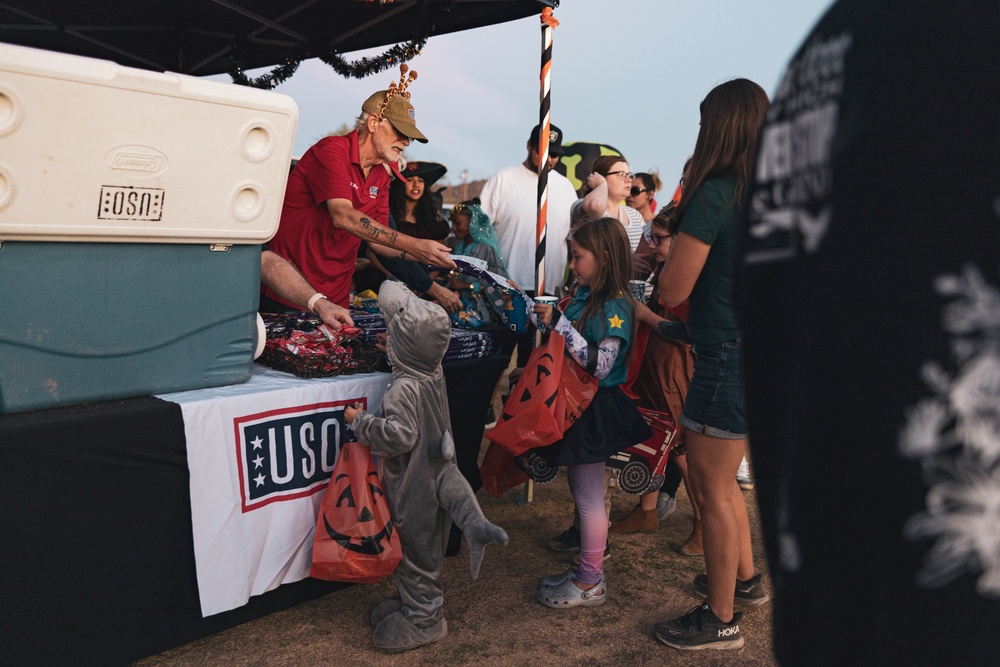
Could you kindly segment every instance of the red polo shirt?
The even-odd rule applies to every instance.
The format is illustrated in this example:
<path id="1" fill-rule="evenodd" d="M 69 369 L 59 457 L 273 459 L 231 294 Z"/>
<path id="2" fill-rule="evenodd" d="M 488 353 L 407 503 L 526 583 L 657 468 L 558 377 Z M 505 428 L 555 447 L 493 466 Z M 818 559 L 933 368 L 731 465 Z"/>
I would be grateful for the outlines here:
<path id="1" fill-rule="evenodd" d="M 384 224 L 388 223 L 388 195 L 390 176 L 382 165 L 373 166 L 366 179 L 360 164 L 358 133 L 354 131 L 345 136 L 327 137 L 314 144 L 303 156 L 289 176 L 278 232 L 269 243 L 269 249 L 292 262 L 315 288 L 326 295 L 332 302 L 347 306 L 355 261 L 361 241 L 350 233 L 334 226 L 326 206 L 326 201 L 332 199 L 348 199 L 354 208 L 374 221 Z M 262 287 L 262 294 L 293 307 L 299 307 L 281 299 L 269 289 Z"/>

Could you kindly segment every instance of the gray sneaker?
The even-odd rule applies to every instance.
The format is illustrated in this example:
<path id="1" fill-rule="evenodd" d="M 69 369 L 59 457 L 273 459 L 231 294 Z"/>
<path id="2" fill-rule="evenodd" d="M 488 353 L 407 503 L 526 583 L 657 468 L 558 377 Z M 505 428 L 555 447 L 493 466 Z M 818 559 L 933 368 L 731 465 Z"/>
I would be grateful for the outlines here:
<path id="1" fill-rule="evenodd" d="M 734 605 L 745 608 L 756 608 L 768 602 L 769 596 L 763 586 L 761 573 L 745 581 L 737 580 L 734 597 Z M 708 596 L 708 578 L 706 574 L 700 574 L 695 577 L 693 587 L 696 594 L 703 598 Z"/>
<path id="2" fill-rule="evenodd" d="M 656 506 L 658 521 L 663 522 L 668 516 L 676 511 L 677 501 L 675 497 L 664 492 L 660 492 L 657 497 L 657 501 Z"/>

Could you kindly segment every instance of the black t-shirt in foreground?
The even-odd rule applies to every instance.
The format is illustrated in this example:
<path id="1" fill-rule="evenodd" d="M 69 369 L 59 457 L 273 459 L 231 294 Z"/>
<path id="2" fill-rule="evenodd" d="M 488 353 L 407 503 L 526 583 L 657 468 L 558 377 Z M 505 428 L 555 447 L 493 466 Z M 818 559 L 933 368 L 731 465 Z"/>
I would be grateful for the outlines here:
<path id="1" fill-rule="evenodd" d="M 783 664 L 995 664 L 1000 657 L 1000 73 L 1000 3 L 846 0 L 832 6 L 789 65 L 762 136 L 737 265 L 737 304 L 745 342 L 747 405 L 758 492 L 775 590 L 775 651 Z"/>

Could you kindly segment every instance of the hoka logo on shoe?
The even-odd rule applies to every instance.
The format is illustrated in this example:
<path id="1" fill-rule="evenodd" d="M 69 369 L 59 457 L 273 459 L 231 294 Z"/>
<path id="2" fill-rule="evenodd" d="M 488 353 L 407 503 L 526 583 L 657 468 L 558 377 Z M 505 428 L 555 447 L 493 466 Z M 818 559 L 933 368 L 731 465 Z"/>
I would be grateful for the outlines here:
<path id="1" fill-rule="evenodd" d="M 731 627 L 719 629 L 717 636 L 721 638 L 726 637 L 730 637 L 739 634 L 740 629 L 738 624 Z"/>

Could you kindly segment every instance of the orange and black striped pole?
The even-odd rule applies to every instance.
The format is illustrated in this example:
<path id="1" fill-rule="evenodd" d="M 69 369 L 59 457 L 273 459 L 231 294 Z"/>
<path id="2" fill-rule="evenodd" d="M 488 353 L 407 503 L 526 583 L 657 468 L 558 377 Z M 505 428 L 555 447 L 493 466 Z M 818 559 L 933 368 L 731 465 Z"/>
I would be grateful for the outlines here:
<path id="1" fill-rule="evenodd" d="M 541 22 L 542 46 L 540 80 L 540 105 L 539 122 L 540 128 L 538 146 L 538 168 L 536 238 L 536 254 L 535 295 L 542 295 L 546 293 L 545 276 L 546 234 L 548 196 L 549 146 L 551 119 L 551 87 L 550 82 L 552 51 L 552 33 L 559 22 L 554 18 L 551 7 L 545 7 L 540 18 Z"/>

